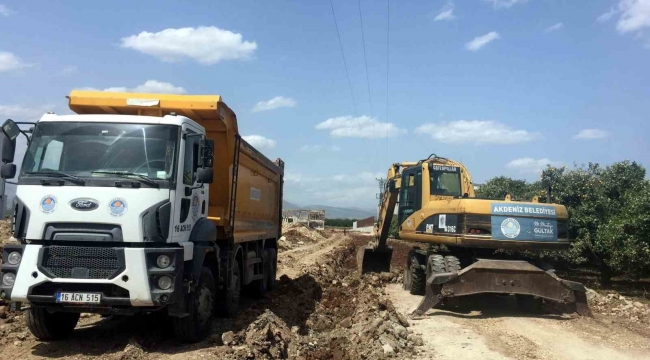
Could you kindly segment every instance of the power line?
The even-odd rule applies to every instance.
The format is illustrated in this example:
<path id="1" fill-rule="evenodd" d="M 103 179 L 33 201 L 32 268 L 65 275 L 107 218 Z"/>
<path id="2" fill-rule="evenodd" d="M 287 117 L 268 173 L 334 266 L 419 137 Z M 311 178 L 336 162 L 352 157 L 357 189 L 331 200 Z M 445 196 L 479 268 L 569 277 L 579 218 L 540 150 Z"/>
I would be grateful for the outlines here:
<path id="1" fill-rule="evenodd" d="M 386 44 L 387 42 L 386 49 L 386 63 L 387 61 L 386 70 L 386 121 L 389 122 L 389 74 L 390 58 L 389 54 L 390 44 L 390 0 L 387 0 L 387 33 Z"/>
<path id="2" fill-rule="evenodd" d="M 370 114 L 372 120 L 374 116 L 373 111 L 372 100 L 371 96 L 370 83 L 368 69 L 366 48 L 362 14 L 361 5 L 361 0 L 358 0 L 359 16 L 360 20 L 362 40 L 364 56 L 365 74 L 366 72 L 367 86 L 370 109 Z M 375 151 L 375 155 L 377 159 L 379 158 L 377 150 L 376 124 L 373 122 L 373 135 Z"/>
<path id="3" fill-rule="evenodd" d="M 367 159 L 370 159 L 367 149 L 365 139 L 362 135 L 363 135 L 360 123 L 358 114 L 357 107 L 350 78 L 344 53 L 341 39 L 337 21 L 332 0 L 330 0 L 330 3 L 334 21 L 337 35 L 346 75 L 348 81 L 351 97 L 353 104 L 355 116 L 362 140 L 363 140 L 365 154 Z"/>

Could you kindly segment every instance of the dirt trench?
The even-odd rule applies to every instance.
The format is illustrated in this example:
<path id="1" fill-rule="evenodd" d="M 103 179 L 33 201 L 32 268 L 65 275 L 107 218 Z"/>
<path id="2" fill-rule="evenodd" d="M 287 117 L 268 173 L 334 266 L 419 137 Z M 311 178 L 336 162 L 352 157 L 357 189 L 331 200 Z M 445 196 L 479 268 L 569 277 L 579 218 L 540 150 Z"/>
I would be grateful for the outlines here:
<path id="1" fill-rule="evenodd" d="M 407 318 L 396 310 L 384 291 L 383 284 L 398 281 L 397 273 L 360 277 L 356 271 L 356 244 L 366 242 L 365 238 L 356 239 L 334 231 L 321 231 L 312 234 L 298 229 L 299 238 L 287 237 L 288 249 L 279 253 L 279 262 L 277 288 L 269 292 L 261 299 L 244 298 L 240 313 L 235 319 L 214 319 L 213 334 L 203 342 L 191 345 L 182 344 L 173 338 L 168 320 L 157 314 L 131 317 L 103 317 L 85 313 L 71 339 L 54 342 L 38 342 L 26 329 L 24 313 L 9 312 L 4 307 L 0 313 L 0 359 L 20 358 L 25 359 L 60 358 L 83 359 L 199 359 L 209 358 L 230 359 L 372 359 L 417 357 L 417 348 L 424 340 L 410 331 Z"/>

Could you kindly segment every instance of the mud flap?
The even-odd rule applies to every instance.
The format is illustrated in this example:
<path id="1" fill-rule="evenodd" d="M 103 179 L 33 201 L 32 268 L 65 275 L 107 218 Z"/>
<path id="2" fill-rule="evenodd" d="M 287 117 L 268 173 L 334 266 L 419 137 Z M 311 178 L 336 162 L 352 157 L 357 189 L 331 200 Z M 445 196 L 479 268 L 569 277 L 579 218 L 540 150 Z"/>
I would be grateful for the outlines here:
<path id="1" fill-rule="evenodd" d="M 460 271 L 453 273 L 434 274 L 427 279 L 426 295 L 412 315 L 417 316 L 422 316 L 431 308 L 440 304 L 443 299 L 478 294 L 510 294 L 534 296 L 564 304 L 574 304 L 576 312 L 583 316 L 592 317 L 586 298 L 586 290 L 582 284 L 560 279 L 552 271 L 545 271 L 526 261 L 480 260 L 470 266 Z"/>
<path id="2" fill-rule="evenodd" d="M 392 247 L 387 246 L 382 248 L 378 247 L 374 248 L 370 247 L 359 247 L 357 254 L 357 263 L 359 271 L 362 274 L 372 272 L 390 272 L 390 265 L 393 251 Z"/>

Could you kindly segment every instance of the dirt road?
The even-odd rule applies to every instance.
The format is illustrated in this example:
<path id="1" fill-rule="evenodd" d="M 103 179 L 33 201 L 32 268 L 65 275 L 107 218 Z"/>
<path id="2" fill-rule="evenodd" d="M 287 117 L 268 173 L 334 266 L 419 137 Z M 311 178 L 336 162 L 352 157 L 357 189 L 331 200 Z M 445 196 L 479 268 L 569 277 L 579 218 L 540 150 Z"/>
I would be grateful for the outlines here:
<path id="1" fill-rule="evenodd" d="M 506 300 L 493 299 L 491 303 L 473 304 L 474 310 L 459 308 L 448 310 L 433 309 L 429 311 L 423 319 L 411 320 L 413 330 L 424 335 L 424 354 L 436 359 L 565 359 L 589 359 L 598 360 L 650 358 L 650 339 L 614 324 L 608 324 L 597 317 L 593 319 L 583 318 L 567 315 L 526 315 Z M 396 284 L 387 285 L 387 292 L 398 310 L 407 313 L 416 308 L 422 297 L 412 295 Z"/>
<path id="2" fill-rule="evenodd" d="M 645 322 L 650 316 L 650 306 L 616 296 L 600 296 L 595 319 L 586 319 L 571 315 L 527 315 L 516 308 L 508 299 L 482 298 L 454 307 L 430 310 L 422 319 L 410 319 L 406 316 L 417 306 L 421 298 L 401 289 L 401 271 L 408 245 L 394 242 L 393 273 L 359 276 L 356 270 L 356 246 L 367 242 L 367 237 L 346 235 L 330 231 L 310 233 L 303 229 L 286 233 L 298 235 L 284 239 L 279 256 L 278 287 L 260 299 L 245 298 L 239 315 L 233 319 L 214 319 L 214 333 L 206 340 L 194 345 L 180 344 L 168 330 L 170 325 L 163 316 L 111 317 L 85 314 L 72 338 L 64 341 L 47 343 L 36 341 L 26 329 L 23 314 L 0 311 L 0 359 L 45 359 L 60 358 L 83 359 L 264 359 L 281 358 L 304 359 L 593 359 L 635 359 L 650 358 L 650 330 Z M 619 316 L 623 311 L 635 315 L 631 318 Z"/>

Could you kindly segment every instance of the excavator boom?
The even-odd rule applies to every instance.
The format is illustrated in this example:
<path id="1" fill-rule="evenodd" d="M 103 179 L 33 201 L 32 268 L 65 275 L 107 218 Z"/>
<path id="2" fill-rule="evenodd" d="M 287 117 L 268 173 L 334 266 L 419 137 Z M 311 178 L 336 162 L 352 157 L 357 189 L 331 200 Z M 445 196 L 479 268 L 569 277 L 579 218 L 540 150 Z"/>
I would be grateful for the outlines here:
<path id="1" fill-rule="evenodd" d="M 399 173 L 400 167 L 415 165 L 415 163 L 401 163 L 392 165 L 388 172 L 386 184 L 381 196 L 382 200 L 380 204 L 377 224 L 375 226 L 376 242 L 375 246 L 363 247 L 359 248 L 357 255 L 357 262 L 360 273 L 375 272 L 389 272 L 392 255 L 392 248 L 387 245 L 387 239 L 390 231 L 390 227 L 397 201 L 401 180 Z"/>

